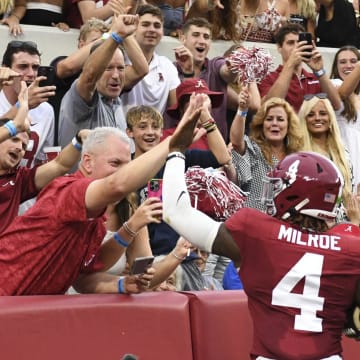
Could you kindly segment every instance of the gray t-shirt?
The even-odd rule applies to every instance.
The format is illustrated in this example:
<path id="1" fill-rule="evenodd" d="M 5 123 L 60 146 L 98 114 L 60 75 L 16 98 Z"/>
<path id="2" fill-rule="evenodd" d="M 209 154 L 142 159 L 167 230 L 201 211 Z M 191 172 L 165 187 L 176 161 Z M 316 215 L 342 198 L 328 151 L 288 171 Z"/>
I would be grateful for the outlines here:
<path id="1" fill-rule="evenodd" d="M 88 104 L 79 94 L 76 87 L 77 80 L 75 80 L 68 92 L 64 96 L 61 103 L 59 119 L 59 144 L 63 147 L 70 143 L 72 139 L 79 130 L 84 129 L 93 129 L 100 126 L 106 126 L 117 127 L 121 129 L 126 129 L 126 121 L 121 111 L 118 111 L 115 117 L 115 112 L 118 107 L 121 106 L 120 98 L 113 100 L 107 99 L 96 91 L 93 97 L 92 102 Z"/>

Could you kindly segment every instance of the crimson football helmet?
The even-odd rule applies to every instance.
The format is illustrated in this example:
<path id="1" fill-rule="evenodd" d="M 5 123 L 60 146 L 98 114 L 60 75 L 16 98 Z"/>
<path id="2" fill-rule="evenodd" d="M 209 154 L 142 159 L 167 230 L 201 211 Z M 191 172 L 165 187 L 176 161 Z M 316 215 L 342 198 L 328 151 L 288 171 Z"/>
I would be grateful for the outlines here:
<path id="1" fill-rule="evenodd" d="M 267 213 L 278 218 L 285 220 L 292 215 L 299 213 L 325 220 L 330 220 L 336 218 L 336 210 L 340 200 L 343 184 L 343 179 L 341 174 L 333 162 L 327 158 L 317 153 L 309 152 L 299 152 L 287 156 L 265 177 L 264 181 L 261 201 L 267 208 Z"/>

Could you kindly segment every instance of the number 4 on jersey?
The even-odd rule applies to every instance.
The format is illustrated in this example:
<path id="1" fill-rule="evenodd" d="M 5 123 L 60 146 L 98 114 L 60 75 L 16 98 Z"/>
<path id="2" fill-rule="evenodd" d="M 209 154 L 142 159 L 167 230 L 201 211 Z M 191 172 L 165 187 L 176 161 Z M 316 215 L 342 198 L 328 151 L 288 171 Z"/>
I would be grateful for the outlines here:
<path id="1" fill-rule="evenodd" d="M 272 295 L 272 304 L 277 306 L 290 307 L 300 309 L 300 314 L 295 316 L 294 327 L 295 330 L 300 330 L 316 332 L 322 332 L 322 319 L 316 316 L 316 312 L 323 310 L 324 298 L 319 296 L 320 282 L 324 258 L 322 255 L 306 253 L 290 270 L 280 281 L 273 290 Z M 304 289 L 302 294 L 293 293 L 292 290 L 305 277 Z"/>

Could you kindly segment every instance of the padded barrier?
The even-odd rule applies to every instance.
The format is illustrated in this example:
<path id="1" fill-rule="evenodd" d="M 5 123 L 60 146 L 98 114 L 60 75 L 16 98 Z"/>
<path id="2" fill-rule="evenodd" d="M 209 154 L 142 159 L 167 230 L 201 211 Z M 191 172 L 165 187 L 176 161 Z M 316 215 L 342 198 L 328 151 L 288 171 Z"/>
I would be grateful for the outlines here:
<path id="1" fill-rule="evenodd" d="M 247 298 L 242 290 L 218 292 L 213 291 L 176 293 L 172 292 L 150 293 L 131 296 L 117 295 L 78 295 L 11 297 L 0 297 L 0 358 L 6 360 L 121 360 L 125 353 L 133 353 L 141 360 L 248 360 L 252 339 L 252 324 L 247 307 Z M 360 360 L 360 343 L 347 338 L 343 340 L 344 352 L 344 360 Z"/>
<path id="2" fill-rule="evenodd" d="M 192 292 L 186 293 L 190 301 L 190 315 L 194 360 L 243 360 L 250 359 L 249 355 L 252 342 L 252 323 L 247 306 L 247 298 L 245 294 L 241 289 L 234 291 L 227 291 L 219 293 L 214 291 L 202 292 Z M 344 337 L 343 342 L 343 360 L 360 360 L 360 342 Z"/>
<path id="3" fill-rule="evenodd" d="M 213 291 L 193 292 L 186 293 L 190 301 L 190 315 L 194 360 L 242 360 L 249 359 L 249 355 L 251 347 L 253 330 L 252 323 L 247 306 L 247 298 L 245 294 L 242 290 L 228 290 L 220 292 Z"/>
<path id="4" fill-rule="evenodd" d="M 72 295 L 56 296 L 0 297 L 0 359 L 5 360 L 119 360 L 127 353 L 132 353 L 138 356 L 140 360 L 191 360 L 192 356 L 188 302 L 187 296 L 167 291 L 166 293 L 147 293 L 134 296 L 116 295 Z"/>

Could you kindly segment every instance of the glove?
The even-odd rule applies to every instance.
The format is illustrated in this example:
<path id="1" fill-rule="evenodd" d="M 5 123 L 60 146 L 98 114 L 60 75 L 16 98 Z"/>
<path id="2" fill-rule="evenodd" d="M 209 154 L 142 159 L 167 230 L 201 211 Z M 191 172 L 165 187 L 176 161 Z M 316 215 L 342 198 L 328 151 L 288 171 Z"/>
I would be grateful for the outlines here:
<path id="1" fill-rule="evenodd" d="M 360 307 L 358 306 L 353 306 L 349 311 L 347 315 L 347 319 L 344 330 L 343 331 L 344 335 L 350 338 L 352 338 L 358 341 L 360 341 Z"/>

